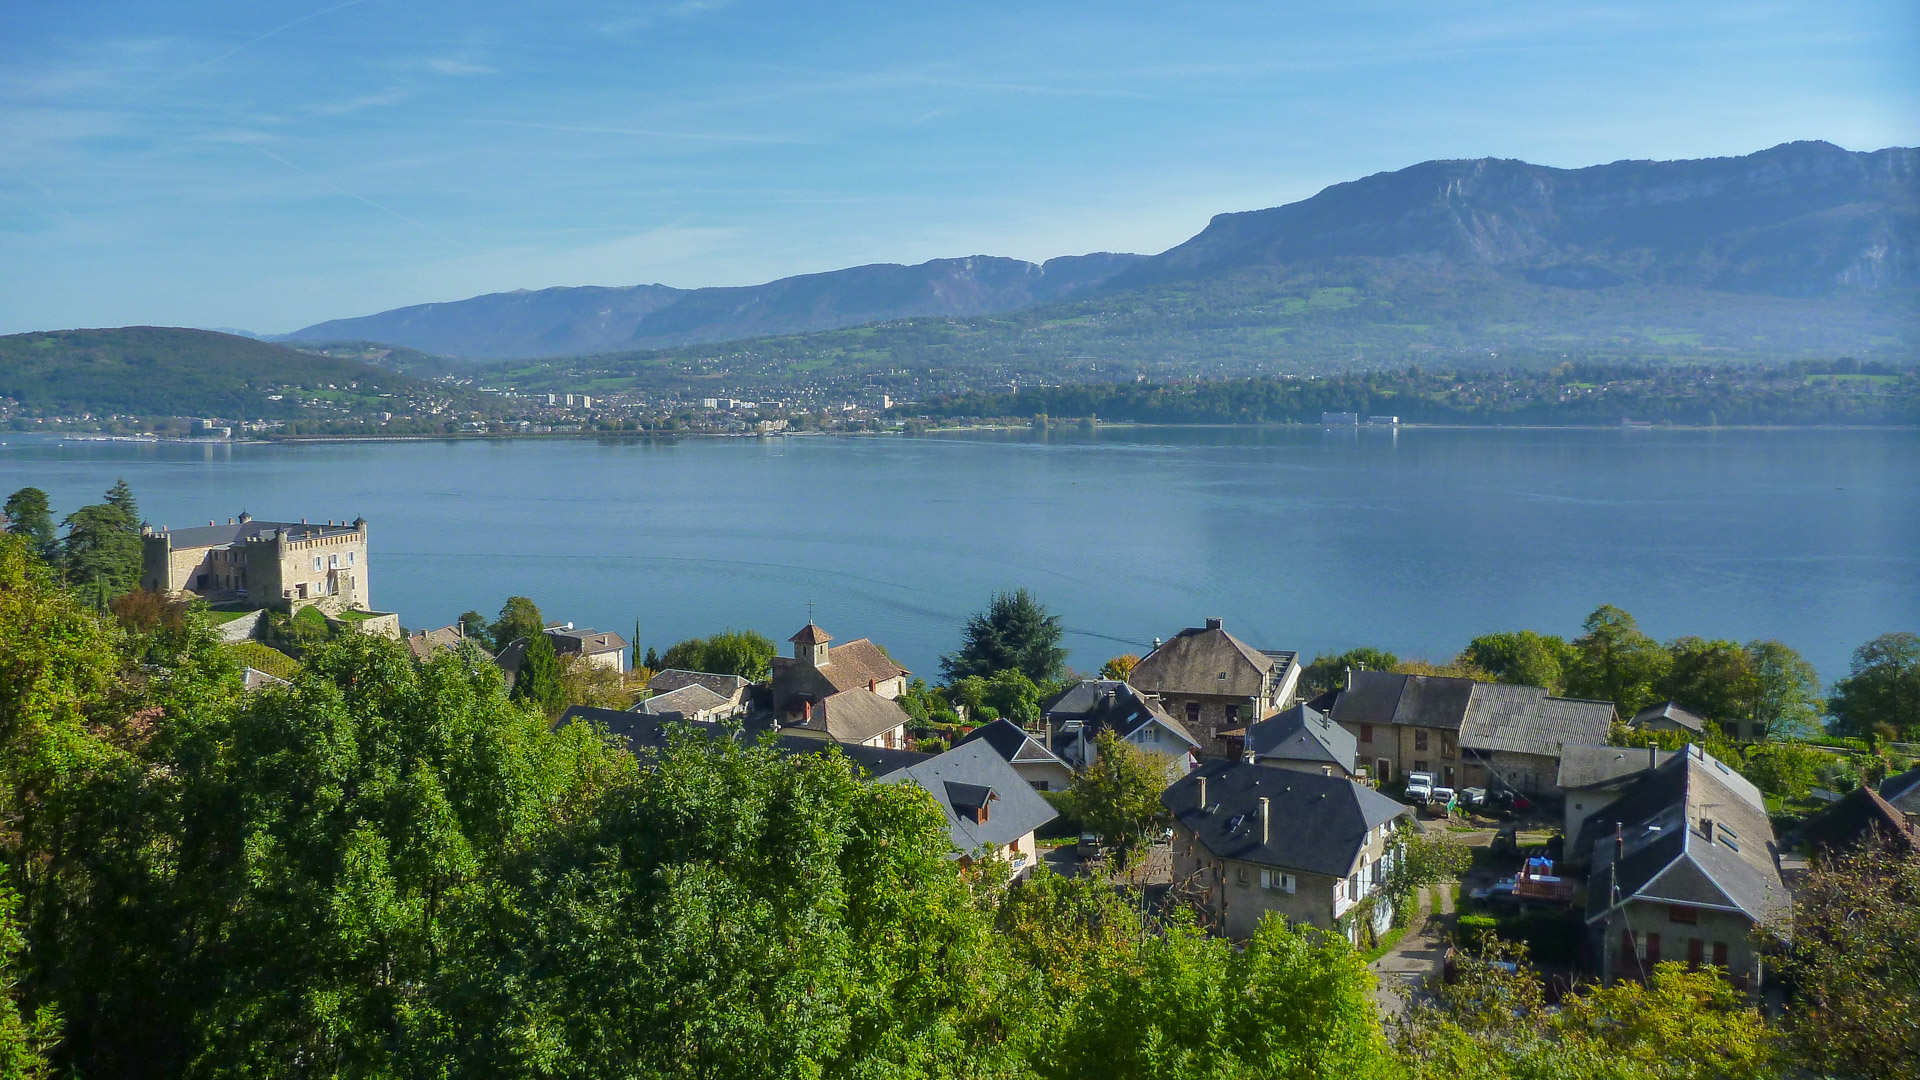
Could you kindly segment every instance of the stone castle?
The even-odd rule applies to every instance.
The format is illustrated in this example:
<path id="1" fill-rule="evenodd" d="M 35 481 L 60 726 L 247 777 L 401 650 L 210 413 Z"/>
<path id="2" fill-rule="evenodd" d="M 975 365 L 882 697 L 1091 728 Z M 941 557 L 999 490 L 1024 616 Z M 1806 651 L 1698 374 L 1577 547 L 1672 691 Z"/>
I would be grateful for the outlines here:
<path id="1" fill-rule="evenodd" d="M 371 610 L 365 518 L 321 524 L 259 521 L 244 513 L 228 522 L 178 530 L 143 526 L 142 588 L 165 593 L 187 593 L 213 601 L 240 600 L 289 612 L 312 605 L 331 615 L 350 609 Z"/>

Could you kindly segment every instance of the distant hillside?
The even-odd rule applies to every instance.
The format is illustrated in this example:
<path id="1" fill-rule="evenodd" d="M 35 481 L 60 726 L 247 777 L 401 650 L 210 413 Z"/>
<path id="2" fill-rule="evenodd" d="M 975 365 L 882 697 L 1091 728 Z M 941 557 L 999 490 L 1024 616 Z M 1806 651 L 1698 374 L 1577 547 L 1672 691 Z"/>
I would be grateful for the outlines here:
<path id="1" fill-rule="evenodd" d="M 475 359 L 560 357 L 615 349 L 667 346 L 821 330 L 917 316 L 965 316 L 1025 308 L 1092 289 L 1137 260 L 1135 255 L 1103 253 L 1054 259 L 1042 264 L 985 256 L 931 261 L 913 266 L 877 264 L 781 279 L 756 286 L 683 290 L 660 285 L 564 288 L 491 294 L 455 302 L 418 305 L 363 317 L 328 321 L 286 335 L 285 341 L 362 340 Z"/>
<path id="2" fill-rule="evenodd" d="M 301 402 L 326 402 L 332 411 L 370 410 L 379 407 L 402 413 L 406 400 L 426 389 L 417 381 L 355 360 L 318 356 L 248 338 L 202 330 L 160 327 L 130 327 L 29 333 L 0 337 L 0 396 L 17 400 L 26 412 L 53 415 L 207 416 L 233 418 L 289 418 L 313 414 Z"/>
<path id="3" fill-rule="evenodd" d="M 1626 161 L 1567 171 L 1500 159 L 1433 161 L 1331 187 L 1307 200 L 1271 209 L 1220 215 L 1191 240 L 1131 267 L 1108 283 L 1110 292 L 1258 270 L 1294 272 L 1351 258 L 1420 260 L 1435 272 L 1484 267 L 1505 271 L 1537 285 L 1598 289 L 1631 283 L 1789 296 L 1877 295 L 1920 285 L 1920 149 L 1898 148 L 1857 154 L 1823 142 L 1799 142 L 1736 158 L 1672 161 Z"/>

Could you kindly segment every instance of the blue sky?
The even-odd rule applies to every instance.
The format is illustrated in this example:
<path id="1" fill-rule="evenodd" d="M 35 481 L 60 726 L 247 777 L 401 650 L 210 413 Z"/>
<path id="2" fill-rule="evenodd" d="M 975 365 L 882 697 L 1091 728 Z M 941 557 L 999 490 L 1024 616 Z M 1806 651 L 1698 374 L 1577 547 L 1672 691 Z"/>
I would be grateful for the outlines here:
<path id="1" fill-rule="evenodd" d="M 386 0 L 165 0 L 71 4 L 17 0 L 0 5 L 0 331 L 147 323 L 287 331 L 318 320 L 498 290 L 576 284 L 734 285 L 855 264 L 984 253 L 1036 259 L 1095 250 L 1160 251 L 1197 231 L 1213 213 L 1291 202 L 1331 183 L 1436 157 L 1509 156 L 1552 165 L 1745 153 L 1794 138 L 1824 138 L 1855 150 L 1920 143 L 1920 7 L 1910 0 L 1708 3 L 1135 3 L 798 4 L 705 0 L 661 4 Z"/>

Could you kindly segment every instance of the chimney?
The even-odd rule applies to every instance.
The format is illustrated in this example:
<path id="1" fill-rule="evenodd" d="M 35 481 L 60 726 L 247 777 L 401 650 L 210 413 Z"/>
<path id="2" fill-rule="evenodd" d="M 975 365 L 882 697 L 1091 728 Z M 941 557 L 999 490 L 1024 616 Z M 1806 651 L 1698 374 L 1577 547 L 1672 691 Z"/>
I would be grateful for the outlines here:
<path id="1" fill-rule="evenodd" d="M 1210 630 L 1219 630 L 1223 629 L 1223 620 L 1219 617 L 1207 617 L 1205 620 L 1205 629 Z"/>
<path id="2" fill-rule="evenodd" d="M 812 702 L 808 700 L 803 702 L 803 725 L 810 725 L 812 717 Z"/>
<path id="3" fill-rule="evenodd" d="M 1703 837 L 1710 845 L 1714 838 L 1714 823 L 1712 819 L 1708 818 L 1702 818 L 1700 822 L 1700 830 Z"/>
<path id="4" fill-rule="evenodd" d="M 1647 764 L 1649 769 L 1654 769 L 1657 765 L 1657 752 L 1655 746 L 1650 743 L 1647 748 L 1648 754 Z"/>
<path id="5" fill-rule="evenodd" d="M 1163 640 L 1156 636 L 1153 640 L 1152 646 L 1154 650 L 1158 650 L 1163 645 Z"/>
<path id="6" fill-rule="evenodd" d="M 1329 778 L 1333 776 L 1333 769 L 1331 765 L 1322 765 L 1323 776 L 1329 777 Z"/>
<path id="7" fill-rule="evenodd" d="M 210 519 L 209 522 L 209 526 L 215 526 L 217 521 Z"/>
<path id="8" fill-rule="evenodd" d="M 1270 798 L 1263 797 L 1259 800 L 1262 840 L 1263 845 L 1270 843 Z"/>
<path id="9" fill-rule="evenodd" d="M 1198 805 L 1200 810 L 1204 811 L 1207 805 L 1207 777 L 1203 774 L 1198 777 Z"/>
<path id="10" fill-rule="evenodd" d="M 1616 834 L 1614 840 L 1614 863 L 1616 867 L 1624 858 L 1624 836 L 1622 823 L 1616 821 Z"/>
<path id="11" fill-rule="evenodd" d="M 235 519 L 230 516 L 228 523 L 230 525 L 235 525 Z"/>
<path id="12" fill-rule="evenodd" d="M 868 687 L 869 691 L 877 693 L 877 679 L 870 677 Z"/>
<path id="13" fill-rule="evenodd" d="M 1345 668 L 1345 688 L 1350 691 L 1353 689 L 1353 667 L 1350 665 Z"/>

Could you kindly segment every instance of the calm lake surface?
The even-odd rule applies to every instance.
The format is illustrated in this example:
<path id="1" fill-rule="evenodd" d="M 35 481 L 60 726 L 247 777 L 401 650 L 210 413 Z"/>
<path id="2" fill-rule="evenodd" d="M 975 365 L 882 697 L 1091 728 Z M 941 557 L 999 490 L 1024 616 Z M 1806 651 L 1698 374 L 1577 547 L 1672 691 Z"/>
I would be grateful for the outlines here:
<path id="1" fill-rule="evenodd" d="M 1843 675 L 1852 648 L 1883 631 L 1920 629 L 1920 431 L 1386 430 L 1109 429 L 1090 436 L 989 433 L 934 437 L 400 442 L 214 446 L 75 442 L 0 434 L 0 495 L 29 484 L 48 490 L 60 517 L 125 476 L 151 522 L 180 528 L 249 511 L 262 519 L 369 519 L 371 597 L 410 628 L 446 625 L 469 607 L 493 614 L 508 594 L 531 595 L 548 616 L 631 635 L 637 618 L 647 646 L 730 627 L 755 628 L 781 642 L 805 622 L 810 600 L 822 625 L 842 640 L 871 635 L 914 671 L 933 676 L 964 621 L 996 589 L 1025 584 L 1065 618 L 1072 663 L 1085 670 L 1215 614 L 1251 645 L 1312 653 L 1374 643 L 1407 656 L 1446 657 L 1479 632 L 1526 627 L 1574 636 L 1588 611 L 1608 601 L 1630 610 L 1654 636 L 1777 637 L 1802 650 L 1828 680 Z"/>

